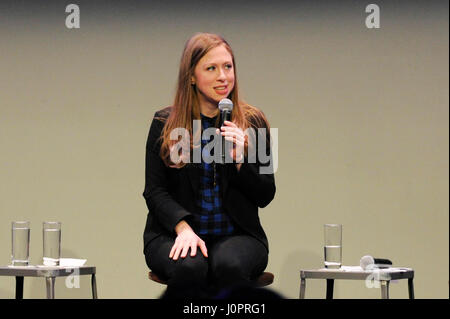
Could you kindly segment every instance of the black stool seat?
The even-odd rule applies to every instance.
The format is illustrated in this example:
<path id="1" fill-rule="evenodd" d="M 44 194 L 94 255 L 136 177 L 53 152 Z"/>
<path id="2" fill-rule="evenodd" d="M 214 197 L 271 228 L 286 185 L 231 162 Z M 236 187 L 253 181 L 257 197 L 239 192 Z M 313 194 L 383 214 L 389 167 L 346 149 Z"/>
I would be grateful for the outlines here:
<path id="1" fill-rule="evenodd" d="M 263 272 L 259 277 L 254 280 L 256 287 L 264 287 L 269 285 L 273 283 L 274 277 L 273 273 L 269 272 Z M 150 271 L 148 275 L 149 279 L 158 283 L 165 285 L 167 285 L 167 282 L 158 277 L 156 274 L 151 271 Z"/>

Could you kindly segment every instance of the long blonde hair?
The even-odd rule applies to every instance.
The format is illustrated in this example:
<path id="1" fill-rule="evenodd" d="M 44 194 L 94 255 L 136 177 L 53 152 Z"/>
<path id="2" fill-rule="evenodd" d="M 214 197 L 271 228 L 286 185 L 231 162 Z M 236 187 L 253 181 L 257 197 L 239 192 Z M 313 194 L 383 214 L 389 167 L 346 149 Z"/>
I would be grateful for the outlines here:
<path id="1" fill-rule="evenodd" d="M 193 131 L 193 120 L 200 120 L 200 107 L 197 95 L 198 90 L 196 86 L 191 84 L 191 78 L 193 77 L 195 68 L 199 61 L 204 56 L 212 49 L 223 44 L 232 57 L 235 82 L 234 87 L 228 97 L 233 103 L 232 120 L 237 126 L 244 130 L 251 126 L 257 126 L 261 127 L 265 126 L 269 129 L 269 125 L 264 115 L 261 111 L 239 99 L 239 92 L 236 71 L 236 65 L 233 52 L 227 41 L 219 35 L 208 33 L 197 33 L 186 42 L 181 59 L 180 64 L 176 94 L 171 111 L 167 119 L 161 118 L 165 123 L 161 137 L 162 141 L 161 146 L 160 155 L 166 165 L 180 168 L 187 164 L 182 162 L 174 166 L 170 159 L 170 150 L 172 145 L 179 141 L 170 139 L 170 132 L 176 128 L 184 128 L 190 133 L 190 146 L 192 151 Z M 219 123 L 219 116 L 216 123 L 216 128 Z M 248 145 L 246 141 L 246 150 Z"/>

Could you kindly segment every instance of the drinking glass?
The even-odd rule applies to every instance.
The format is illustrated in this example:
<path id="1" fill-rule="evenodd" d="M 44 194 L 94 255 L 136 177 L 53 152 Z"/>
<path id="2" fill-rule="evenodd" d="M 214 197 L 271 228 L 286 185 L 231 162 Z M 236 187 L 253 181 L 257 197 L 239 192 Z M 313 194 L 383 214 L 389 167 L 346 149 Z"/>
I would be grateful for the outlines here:
<path id="1" fill-rule="evenodd" d="M 13 266 L 27 266 L 29 263 L 29 256 L 30 234 L 30 221 L 13 221 L 12 224 L 12 243 L 11 258 Z"/>
<path id="2" fill-rule="evenodd" d="M 324 227 L 324 262 L 325 268 L 338 269 L 342 266 L 342 224 L 325 224 Z"/>
<path id="3" fill-rule="evenodd" d="M 43 222 L 43 264 L 47 266 L 58 266 L 60 262 L 61 240 L 61 222 Z"/>

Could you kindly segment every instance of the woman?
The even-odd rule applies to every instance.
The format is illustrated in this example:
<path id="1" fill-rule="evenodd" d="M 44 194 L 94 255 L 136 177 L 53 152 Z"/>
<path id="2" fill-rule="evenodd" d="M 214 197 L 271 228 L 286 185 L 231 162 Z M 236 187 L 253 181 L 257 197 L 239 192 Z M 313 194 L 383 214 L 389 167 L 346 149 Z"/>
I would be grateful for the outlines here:
<path id="1" fill-rule="evenodd" d="M 200 33 L 190 38 L 186 44 L 181 58 L 176 95 L 173 105 L 156 112 L 151 125 L 146 146 L 146 168 L 144 197 L 149 210 L 144 235 L 144 252 L 147 264 L 150 269 L 168 282 L 168 290 L 172 287 L 220 289 L 234 285 L 249 283 L 265 270 L 268 260 L 268 242 L 258 216 L 258 207 L 266 207 L 275 196 L 274 174 L 260 174 L 261 162 L 247 159 L 251 146 L 257 149 L 259 141 L 250 142 L 244 133 L 245 129 L 270 128 L 262 111 L 239 100 L 235 63 L 233 53 L 228 43 L 220 35 Z M 201 129 L 216 128 L 217 136 L 222 136 L 233 144 L 229 154 L 233 159 L 233 163 L 217 164 L 204 161 L 193 163 L 191 152 L 179 162 L 173 162 L 175 145 L 180 141 L 171 139 L 171 132 L 178 128 L 186 129 L 190 138 L 188 148 L 192 151 L 199 143 L 195 144 L 194 120 L 201 121 Z M 218 129 L 221 114 L 217 105 L 224 97 L 234 102 L 231 119 Z M 203 136 L 201 142 L 202 150 L 213 139 Z M 270 153 L 270 143 L 266 142 L 266 152 Z"/>

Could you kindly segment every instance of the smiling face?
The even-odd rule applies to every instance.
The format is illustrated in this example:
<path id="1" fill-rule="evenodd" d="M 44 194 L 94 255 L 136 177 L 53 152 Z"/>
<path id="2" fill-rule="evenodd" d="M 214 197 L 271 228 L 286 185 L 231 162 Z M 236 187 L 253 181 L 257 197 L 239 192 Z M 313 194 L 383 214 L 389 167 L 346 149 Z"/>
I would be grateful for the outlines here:
<path id="1" fill-rule="evenodd" d="M 196 86 L 198 91 L 197 95 L 202 113 L 207 109 L 212 109 L 216 108 L 219 101 L 224 98 L 227 98 L 232 91 L 234 87 L 235 80 L 233 60 L 232 56 L 228 51 L 224 45 L 220 45 L 210 50 L 205 56 L 200 59 L 194 70 L 194 77 L 191 79 Z"/>

